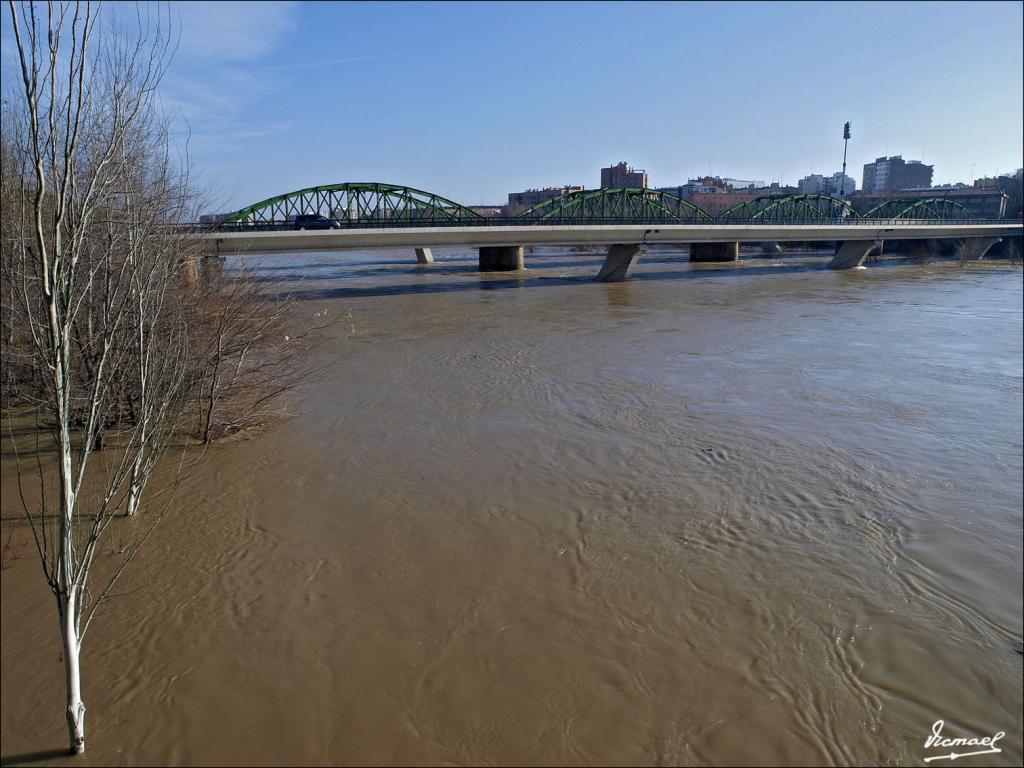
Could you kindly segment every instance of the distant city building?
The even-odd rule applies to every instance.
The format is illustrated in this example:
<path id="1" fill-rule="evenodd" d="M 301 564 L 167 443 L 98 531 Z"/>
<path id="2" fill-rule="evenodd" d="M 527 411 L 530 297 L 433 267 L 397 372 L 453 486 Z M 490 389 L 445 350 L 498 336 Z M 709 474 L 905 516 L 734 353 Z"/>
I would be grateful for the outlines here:
<path id="1" fill-rule="evenodd" d="M 553 198 L 573 192 L 584 191 L 584 186 L 567 185 L 560 187 L 549 187 L 541 189 L 529 189 L 522 192 L 509 193 L 508 202 L 504 210 L 505 215 L 511 216 Z"/>
<path id="2" fill-rule="evenodd" d="M 848 197 L 856 191 L 856 183 L 853 178 L 840 172 L 835 172 L 829 180 L 828 189 L 828 194 L 835 196 L 841 192 L 844 198 Z"/>
<path id="3" fill-rule="evenodd" d="M 1024 167 L 1012 173 L 1004 174 L 997 177 L 989 177 L 977 179 L 973 183 L 974 189 L 989 191 L 1000 191 L 1008 196 L 1006 215 L 1015 218 L 1024 217 Z"/>
<path id="4" fill-rule="evenodd" d="M 694 193 L 687 199 L 692 203 L 712 216 L 717 216 L 734 205 L 754 199 L 759 195 L 747 192 L 739 193 L 729 191 L 723 192 Z"/>
<path id="5" fill-rule="evenodd" d="M 723 194 L 731 192 L 732 188 L 727 184 L 725 180 L 718 177 L 707 176 L 694 179 L 690 179 L 683 189 L 686 194 L 708 194 L 719 193 Z"/>
<path id="6" fill-rule="evenodd" d="M 826 186 L 826 180 L 824 176 L 820 174 L 811 174 L 799 180 L 798 187 L 800 194 L 821 194 L 825 192 Z"/>
<path id="7" fill-rule="evenodd" d="M 655 188 L 655 191 L 670 194 L 687 200 L 689 195 L 692 191 L 689 185 L 681 185 L 679 186 L 663 187 Z"/>
<path id="8" fill-rule="evenodd" d="M 930 187 L 932 182 L 933 166 L 923 164 L 921 161 L 904 161 L 901 155 L 889 157 L 879 157 L 872 163 L 864 164 L 862 188 L 865 193 L 873 193 Z"/>
<path id="9" fill-rule="evenodd" d="M 719 180 L 708 180 L 689 181 L 681 189 L 685 197 L 694 194 L 705 194 L 720 193 L 724 194 L 732 191 Z"/>
<path id="10" fill-rule="evenodd" d="M 763 187 L 765 186 L 764 181 L 756 180 L 744 180 L 729 178 L 725 178 L 720 181 L 737 191 Z"/>
<path id="11" fill-rule="evenodd" d="M 646 188 L 648 184 L 648 173 L 644 170 L 635 170 L 625 162 L 621 162 L 616 165 L 601 169 L 601 188 Z"/>
<path id="12" fill-rule="evenodd" d="M 850 176 L 844 176 L 841 172 L 837 172 L 828 177 L 818 174 L 811 174 L 798 181 L 798 189 L 800 194 L 822 194 L 838 197 L 841 193 L 844 198 L 856 191 L 856 183 Z"/>
<path id="13" fill-rule="evenodd" d="M 233 214 L 229 213 L 219 213 L 217 214 L 204 214 L 199 217 L 199 224 L 206 226 L 211 226 L 220 223 Z"/>
<path id="14" fill-rule="evenodd" d="M 484 217 L 493 217 L 505 215 L 506 206 L 490 205 L 471 205 L 467 207 L 472 211 Z"/>
<path id="15" fill-rule="evenodd" d="M 711 194 L 731 194 L 747 190 L 747 185 L 761 183 L 759 182 L 751 182 L 708 176 L 688 180 L 687 184 L 678 186 L 656 188 L 660 191 L 676 195 L 685 199 L 689 199 L 691 195 L 698 194 L 706 195 Z M 742 188 L 734 186 L 733 182 L 744 185 Z"/>
<path id="16" fill-rule="evenodd" d="M 766 186 L 761 182 L 754 182 L 732 179 L 723 179 L 716 177 L 704 177 L 700 179 L 692 179 L 684 186 L 660 188 L 660 190 L 679 195 L 713 216 L 717 216 L 732 206 L 764 196 L 781 196 L 799 193 L 798 187 L 784 186 L 776 183 Z M 736 182 L 747 186 L 737 188 L 728 182 Z M 750 184 L 760 185 L 751 188 Z"/>
<path id="17" fill-rule="evenodd" d="M 664 192 L 680 197 L 683 199 L 689 199 L 691 195 L 696 194 L 724 193 L 728 192 L 728 188 L 720 180 L 709 177 L 703 179 L 691 179 L 685 185 L 657 188 L 657 191 Z"/>
<path id="18" fill-rule="evenodd" d="M 751 195 L 758 196 L 775 196 L 799 194 L 799 188 L 795 186 L 783 185 L 774 181 L 771 185 L 758 187 L 748 190 Z"/>

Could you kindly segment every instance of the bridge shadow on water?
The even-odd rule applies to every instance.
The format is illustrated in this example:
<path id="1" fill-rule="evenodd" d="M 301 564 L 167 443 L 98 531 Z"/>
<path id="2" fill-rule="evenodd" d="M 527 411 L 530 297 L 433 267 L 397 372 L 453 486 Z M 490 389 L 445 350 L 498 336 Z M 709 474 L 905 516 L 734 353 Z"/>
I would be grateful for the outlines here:
<path id="1" fill-rule="evenodd" d="M 276 275 L 291 273 L 327 278 L 346 276 L 389 275 L 423 275 L 472 274 L 480 272 L 476 264 L 461 260 L 440 260 L 428 265 L 402 260 L 391 259 L 378 261 L 361 261 L 351 264 L 336 262 L 317 262 L 274 264 L 261 263 L 254 267 L 258 281 L 273 282 L 285 279 Z M 599 270 L 604 261 L 603 257 L 554 260 L 537 260 L 535 268 L 552 269 L 591 268 Z M 269 273 L 267 277 L 260 277 L 261 273 Z M 527 270 L 531 262 L 527 258 Z"/>
<path id="2" fill-rule="evenodd" d="M 335 285 L 314 287 L 298 287 L 278 293 L 279 298 L 289 297 L 298 300 L 319 300 L 347 298 L 393 296 L 573 286 L 592 286 L 603 259 L 593 261 L 594 271 L 590 273 L 569 275 L 531 274 L 529 267 L 522 273 L 508 273 L 507 277 L 494 273 L 480 273 L 475 266 L 460 267 L 453 265 L 440 274 L 433 267 L 391 270 L 387 270 L 387 275 L 418 274 L 442 278 L 446 275 L 458 275 L 463 278 L 455 281 L 436 280 L 426 282 L 363 286 L 355 285 Z M 826 261 L 790 263 L 772 261 L 770 266 L 738 266 L 706 265 L 635 272 L 628 280 L 636 283 L 678 280 L 709 280 L 728 277 L 789 274 L 824 270 Z M 344 277 L 365 277 L 367 272 L 345 270 Z M 574 260 L 563 265 L 575 268 L 587 266 L 588 262 Z M 288 279 L 270 278 L 268 283 L 288 283 Z M 556 267 L 545 261 L 542 266 L 545 271 Z M 317 275 L 318 281 L 327 276 Z M 343 277 L 340 273 L 329 277 Z M 379 274 L 375 269 L 371 274 Z"/>

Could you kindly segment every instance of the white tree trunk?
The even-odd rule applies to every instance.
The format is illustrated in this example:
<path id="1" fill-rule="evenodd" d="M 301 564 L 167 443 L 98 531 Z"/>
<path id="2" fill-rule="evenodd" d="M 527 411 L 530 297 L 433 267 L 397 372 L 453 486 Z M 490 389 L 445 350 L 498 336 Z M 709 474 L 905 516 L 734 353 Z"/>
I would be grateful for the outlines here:
<path id="1" fill-rule="evenodd" d="M 69 749 L 72 755 L 83 753 L 85 749 L 85 706 L 82 700 L 80 668 L 80 641 L 76 614 L 77 590 L 73 587 L 68 598 L 61 598 L 64 602 L 61 613 L 61 631 L 63 643 L 66 678 L 67 706 L 67 720 L 69 731 Z"/>
<path id="2" fill-rule="evenodd" d="M 186 324 L 199 314 L 174 299 L 177 264 L 199 246 L 163 225 L 173 221 L 195 221 L 187 177 L 176 172 L 156 89 L 174 50 L 162 14 L 141 11 L 138 35 L 111 30 L 92 42 L 98 14 L 91 3 L 40 3 L 24 0 L 18 9 L 12 0 L 9 11 L 23 87 L 22 98 L 4 91 L 0 195 L 3 199 L 0 274 L 17 289 L 19 320 L 25 320 L 27 333 L 14 354 L 32 360 L 40 378 L 25 389 L 45 420 L 56 420 L 60 493 L 31 506 L 21 497 L 46 579 L 56 599 L 65 670 L 70 753 L 85 752 L 85 706 L 82 700 L 80 656 L 83 639 L 100 603 L 153 527 L 139 533 L 106 585 L 95 593 L 90 588 L 90 570 L 102 535 L 127 492 L 128 514 L 140 511 L 146 484 L 169 440 L 193 385 L 188 344 L 195 334 Z M 124 436 L 112 458 L 99 468 L 89 462 L 109 419 Z M 125 419 L 125 406 L 134 395 L 140 399 L 139 419 Z M 49 467 L 36 462 L 41 483 L 49 482 Z"/>
<path id="3" fill-rule="evenodd" d="M 143 455 L 141 450 L 134 463 L 132 473 L 127 499 L 126 515 L 132 516 L 136 513 L 139 504 L 140 476 Z"/>

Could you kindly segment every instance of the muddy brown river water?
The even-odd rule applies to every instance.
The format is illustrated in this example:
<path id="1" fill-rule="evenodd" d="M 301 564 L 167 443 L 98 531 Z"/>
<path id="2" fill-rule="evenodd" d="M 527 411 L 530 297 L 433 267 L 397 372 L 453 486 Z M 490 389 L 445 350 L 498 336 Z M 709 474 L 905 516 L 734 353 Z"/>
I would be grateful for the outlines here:
<path id="1" fill-rule="evenodd" d="M 429 269 L 414 266 L 411 253 L 303 254 L 258 259 L 268 290 L 294 290 L 299 316 L 325 310 L 340 319 L 323 354 L 327 368 L 296 397 L 293 416 L 254 439 L 218 445 L 178 493 L 175 507 L 86 641 L 83 659 L 89 752 L 72 764 L 616 764 L 923 764 L 925 739 L 940 718 L 949 736 L 1004 735 L 1000 753 L 956 760 L 958 765 L 1020 765 L 1022 758 L 1022 274 L 1019 267 L 946 263 L 882 266 L 858 273 L 826 272 L 821 255 L 692 268 L 678 253 L 650 251 L 628 284 L 595 284 L 599 254 L 528 253 L 526 273 L 479 275 L 470 252 L 447 252 Z M 2 572 L 2 752 L 5 763 L 63 747 L 66 739 L 55 608 L 28 548 Z M 17 514 L 12 462 L 4 458 L 3 517 Z"/>

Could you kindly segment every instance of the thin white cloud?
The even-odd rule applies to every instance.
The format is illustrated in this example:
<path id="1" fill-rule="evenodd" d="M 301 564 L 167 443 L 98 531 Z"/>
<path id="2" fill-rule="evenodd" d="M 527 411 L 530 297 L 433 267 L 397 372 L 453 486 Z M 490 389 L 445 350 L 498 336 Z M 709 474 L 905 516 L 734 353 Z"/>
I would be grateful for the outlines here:
<path id="1" fill-rule="evenodd" d="M 268 162 L 258 150 L 269 142 L 288 140 L 299 126 L 285 114 L 268 121 L 264 106 L 295 78 L 295 72 L 322 68 L 359 66 L 360 62 L 394 58 L 394 54 L 353 55 L 317 58 L 317 54 L 345 54 L 344 50 L 314 51 L 295 44 L 303 6 L 294 2 L 172 2 L 168 5 L 107 5 L 107 11 L 123 24 L 138 24 L 137 9 L 144 15 L 160 13 L 162 20 L 169 23 L 177 45 L 171 65 L 160 87 L 162 105 L 172 121 L 174 139 L 206 183 L 216 189 L 226 179 L 236 179 L 238 158 L 244 154 L 246 168 Z M 233 198 L 239 190 L 231 190 L 225 198 Z M 297 60 L 304 53 L 307 60 Z"/>
<path id="2" fill-rule="evenodd" d="M 171 5 L 171 15 L 180 22 L 181 43 L 178 54 L 190 60 L 229 62 L 251 62 L 273 52 L 295 28 L 299 5 L 294 2 L 225 2 L 176 2 Z"/>
<path id="3" fill-rule="evenodd" d="M 272 93 L 274 85 L 265 78 L 258 77 L 244 70 L 221 68 L 206 78 L 200 78 L 191 73 L 182 74 L 172 68 L 165 79 L 161 91 L 164 107 L 181 114 L 188 120 L 194 120 L 221 115 L 227 116 L 249 106 Z"/>
<path id="4" fill-rule="evenodd" d="M 189 136 L 190 151 L 201 160 L 238 148 L 282 129 L 278 124 L 268 129 L 256 129 L 244 116 L 254 105 L 271 96 L 283 81 L 271 72 L 265 74 L 261 60 L 274 54 L 287 44 L 288 36 L 296 27 L 298 4 L 293 2 L 242 3 L 238 2 L 174 2 L 170 8 L 171 23 L 181 35 L 173 63 L 161 87 L 164 108 L 180 122 L 178 132 Z"/>
<path id="5" fill-rule="evenodd" d="M 260 68 L 269 71 L 286 70 L 312 68 L 323 66 L 328 66 L 352 63 L 364 61 L 394 58 L 394 55 L 366 55 L 343 58 L 327 59 L 276 65 L 265 65 Z"/>

